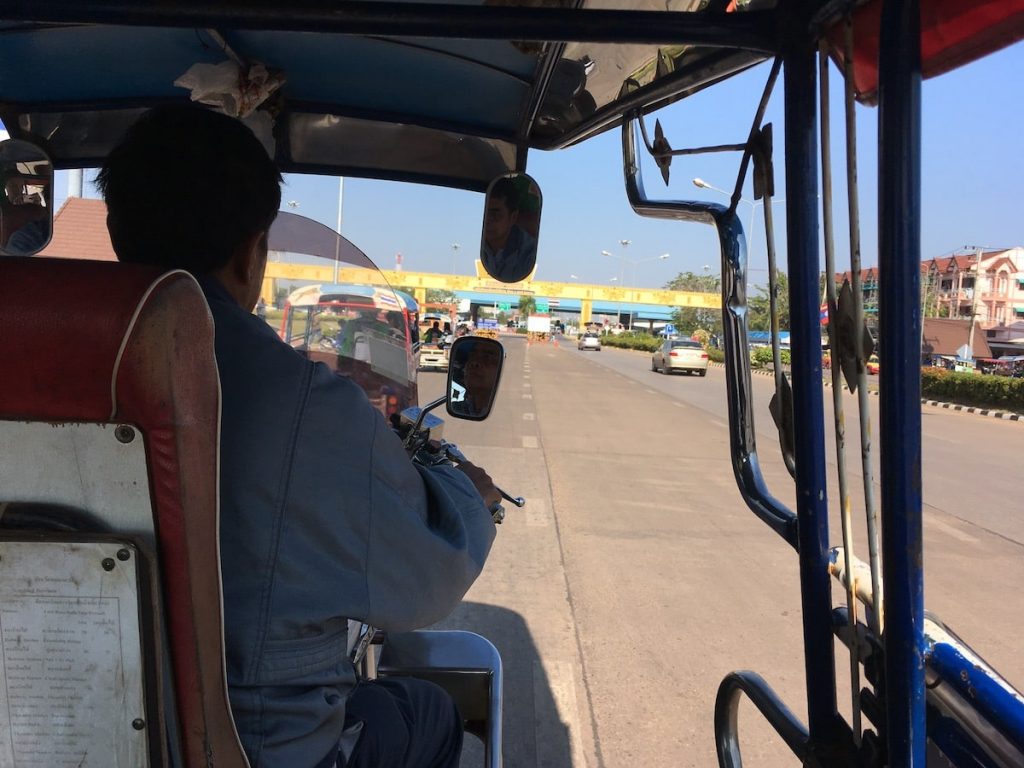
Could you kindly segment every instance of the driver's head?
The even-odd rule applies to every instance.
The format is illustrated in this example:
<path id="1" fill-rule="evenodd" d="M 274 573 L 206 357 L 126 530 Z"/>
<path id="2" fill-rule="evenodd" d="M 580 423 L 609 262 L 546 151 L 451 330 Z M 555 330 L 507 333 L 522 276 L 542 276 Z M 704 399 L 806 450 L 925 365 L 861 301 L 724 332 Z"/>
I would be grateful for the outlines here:
<path id="1" fill-rule="evenodd" d="M 27 196 L 27 186 L 22 177 L 18 176 L 9 176 L 4 183 L 4 195 L 7 201 L 14 205 L 23 205 Z"/>
<path id="2" fill-rule="evenodd" d="M 519 212 L 519 194 L 512 179 L 505 177 L 496 181 L 489 192 L 486 202 L 484 233 L 485 240 L 490 247 L 497 249 L 504 247 L 513 226 L 518 222 Z"/>
<path id="3" fill-rule="evenodd" d="M 497 368 L 500 362 L 501 353 L 499 348 L 491 344 L 481 343 L 475 340 L 466 359 L 465 370 L 466 385 L 470 390 L 484 389 L 492 386 Z"/>
<path id="4" fill-rule="evenodd" d="M 224 269 L 239 252 L 254 242 L 266 253 L 266 235 L 280 207 L 280 172 L 252 132 L 236 119 L 195 106 L 178 106 L 156 108 L 145 113 L 130 129 L 105 161 L 96 181 L 108 206 L 108 227 L 115 252 L 121 261 L 184 269 L 197 275 L 214 274 Z"/>

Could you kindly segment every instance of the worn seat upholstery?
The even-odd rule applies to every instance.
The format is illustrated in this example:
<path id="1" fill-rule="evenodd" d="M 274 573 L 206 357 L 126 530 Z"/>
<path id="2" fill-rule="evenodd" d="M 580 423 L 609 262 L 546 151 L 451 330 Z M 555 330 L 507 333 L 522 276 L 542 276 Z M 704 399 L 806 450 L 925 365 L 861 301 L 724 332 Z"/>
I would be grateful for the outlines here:
<path id="1" fill-rule="evenodd" d="M 212 320 L 202 292 L 191 275 L 134 265 L 57 259 L 0 257 L 0 356 L 5 371 L 0 389 L 0 423 L 14 428 L 43 423 L 57 429 L 68 424 L 111 425 L 111 434 L 129 425 L 143 440 L 149 495 L 152 543 L 158 553 L 160 609 L 157 634 L 167 637 L 170 665 L 158 658 L 152 668 L 172 669 L 171 680 L 146 680 L 174 693 L 174 705 L 166 721 L 176 725 L 177 745 L 172 748 L 186 766 L 248 766 L 231 719 L 225 679 L 218 533 L 218 478 L 219 390 Z M 108 490 L 88 475 L 81 480 L 85 490 L 70 499 L 45 484 L 46 455 L 38 457 L 39 473 L 0 474 L 0 514 L 4 503 L 28 501 L 97 508 L 83 510 L 117 533 L 116 502 L 101 499 Z M 32 446 L 18 446 L 16 459 Z"/>

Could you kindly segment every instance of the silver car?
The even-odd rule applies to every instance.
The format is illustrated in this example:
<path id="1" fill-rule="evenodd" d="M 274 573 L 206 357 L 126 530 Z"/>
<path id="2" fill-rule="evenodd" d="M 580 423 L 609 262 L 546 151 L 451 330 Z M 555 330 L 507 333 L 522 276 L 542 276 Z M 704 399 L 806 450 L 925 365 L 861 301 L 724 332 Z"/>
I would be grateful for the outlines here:
<path id="1" fill-rule="evenodd" d="M 591 332 L 587 332 L 580 336 L 578 340 L 578 350 L 588 350 L 601 351 L 601 343 L 599 335 Z"/>
<path id="2" fill-rule="evenodd" d="M 686 339 L 671 339 L 665 341 L 652 357 L 651 370 L 669 374 L 680 371 L 706 376 L 709 361 L 709 357 L 707 353 L 699 342 Z"/>

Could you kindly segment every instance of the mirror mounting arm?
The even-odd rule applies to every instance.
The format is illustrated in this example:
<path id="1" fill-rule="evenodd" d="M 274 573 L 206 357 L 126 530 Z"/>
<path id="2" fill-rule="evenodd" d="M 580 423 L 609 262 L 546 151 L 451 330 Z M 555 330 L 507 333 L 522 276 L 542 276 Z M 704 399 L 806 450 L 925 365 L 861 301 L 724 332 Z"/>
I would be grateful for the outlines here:
<path id="1" fill-rule="evenodd" d="M 419 413 L 412 427 L 409 431 L 404 442 L 406 448 L 409 448 L 421 428 L 425 418 L 429 412 L 435 409 L 447 401 L 447 394 L 430 402 L 420 408 Z"/>

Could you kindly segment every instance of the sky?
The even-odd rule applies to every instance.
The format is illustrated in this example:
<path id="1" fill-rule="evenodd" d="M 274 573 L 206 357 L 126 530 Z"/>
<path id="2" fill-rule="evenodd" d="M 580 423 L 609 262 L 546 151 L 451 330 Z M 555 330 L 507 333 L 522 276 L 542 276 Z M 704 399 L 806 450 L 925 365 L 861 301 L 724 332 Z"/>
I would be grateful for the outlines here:
<path id="1" fill-rule="evenodd" d="M 998 248 L 1024 244 L 1024 149 L 1021 138 L 1024 121 L 1024 42 L 924 84 L 922 155 L 922 258 L 944 255 L 967 246 Z M 632 212 L 626 200 L 621 167 L 621 133 L 616 128 L 573 148 L 551 152 L 531 151 L 527 170 L 541 186 L 544 200 L 539 242 L 537 280 L 660 287 L 680 272 L 719 272 L 719 250 L 714 231 L 706 225 L 645 219 Z M 482 194 L 417 185 L 348 178 L 344 183 L 341 231 L 383 268 L 394 268 L 399 253 L 405 270 L 470 274 L 479 245 L 483 208 Z M 659 118 L 673 147 L 741 143 L 746 137 L 769 70 L 766 64 L 647 117 L 649 134 Z M 667 191 L 649 158 L 645 166 L 645 186 L 650 196 L 727 202 L 727 195 L 691 184 L 696 176 L 725 191 L 733 189 L 741 155 L 733 154 L 674 158 Z M 876 200 L 877 108 L 857 106 L 862 254 L 864 267 L 877 263 Z M 334 177 L 287 175 L 281 208 L 308 216 L 333 227 L 337 224 L 339 183 Z M 838 271 L 849 268 L 846 207 L 842 83 L 833 67 L 830 76 Z M 781 77 L 764 118 L 775 125 L 776 246 L 783 271 L 785 258 L 782 81 Z M 749 181 L 739 210 L 746 229 L 756 213 L 750 256 L 751 283 L 768 280 L 761 203 L 754 204 Z M 55 189 L 57 207 L 66 195 L 66 174 L 60 171 Z M 97 193 L 87 184 L 87 197 Z"/>

